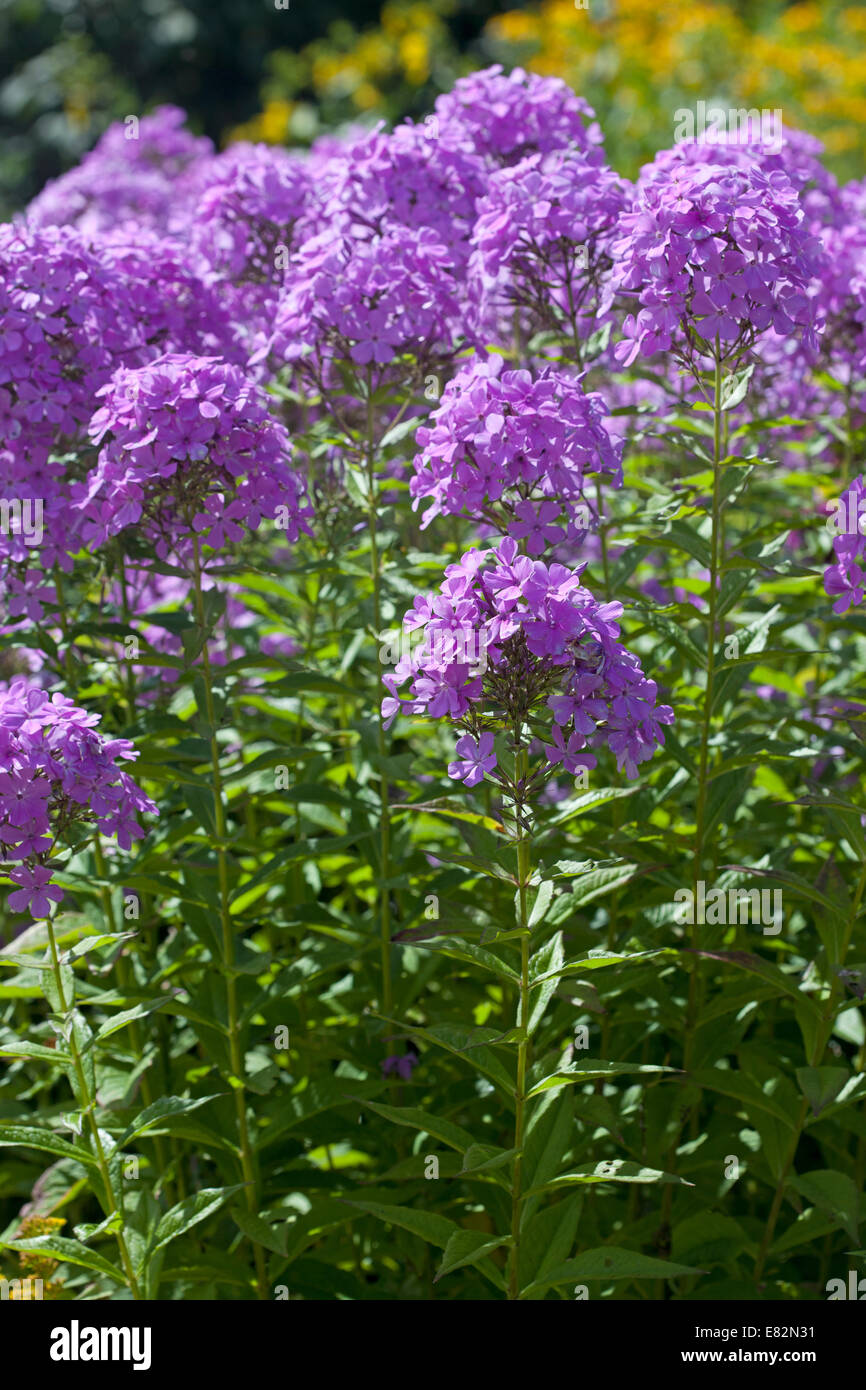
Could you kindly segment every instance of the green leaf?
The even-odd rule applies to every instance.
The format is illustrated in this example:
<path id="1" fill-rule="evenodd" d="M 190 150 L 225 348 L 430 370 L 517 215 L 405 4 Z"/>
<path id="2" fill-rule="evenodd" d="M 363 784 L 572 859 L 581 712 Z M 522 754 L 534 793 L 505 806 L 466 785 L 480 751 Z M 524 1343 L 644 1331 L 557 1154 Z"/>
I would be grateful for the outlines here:
<path id="1" fill-rule="evenodd" d="M 535 896 L 528 921 L 528 928 L 532 930 L 543 921 L 552 898 L 554 886 L 553 881 L 547 880 L 541 883 Z"/>
<path id="2" fill-rule="evenodd" d="M 575 1184 L 591 1184 L 607 1182 L 642 1183 L 671 1183 L 689 1186 L 695 1185 L 676 1175 L 647 1167 L 635 1162 L 616 1159 L 614 1160 L 603 1160 L 595 1164 L 588 1164 L 556 1177 L 541 1185 L 544 1190 Z M 543 1189 L 534 1187 L 531 1192 Z"/>
<path id="3" fill-rule="evenodd" d="M 501 1149 L 494 1146 L 479 1144 L 473 1144 L 465 1151 L 464 1162 L 461 1174 L 475 1174 L 497 1169 L 511 1162 L 518 1150 L 512 1148 L 507 1150 Z"/>
<path id="4" fill-rule="evenodd" d="M 531 958 L 529 966 L 530 990 L 530 1010 L 527 1032 L 531 1037 L 543 1018 L 546 1008 L 556 991 L 565 957 L 562 932 L 558 932 Z M 532 990 L 538 990 L 533 999 Z"/>
<path id="5" fill-rule="evenodd" d="M 454 1232 L 446 1245 L 443 1257 L 433 1281 L 434 1284 L 447 1274 L 467 1265 L 476 1264 L 493 1250 L 509 1243 L 508 1238 L 492 1237 L 485 1233 L 461 1229 Z"/>
<path id="6" fill-rule="evenodd" d="M 681 1221 L 673 1228 L 671 1250 L 673 1257 L 686 1264 L 698 1260 L 702 1265 L 723 1264 L 743 1253 L 749 1243 L 745 1232 L 737 1222 L 725 1214 L 703 1211 Z"/>
<path id="7" fill-rule="evenodd" d="M 54 1154 L 56 1157 L 70 1159 L 92 1167 L 96 1167 L 96 1160 L 88 1150 L 65 1140 L 51 1130 L 21 1125 L 0 1125 L 0 1146 L 18 1146 L 34 1148 Z"/>
<path id="8" fill-rule="evenodd" d="M 722 411 L 728 411 L 734 408 L 744 400 L 748 392 L 749 382 L 756 365 L 752 363 L 740 371 L 725 377 L 722 383 L 720 404 Z"/>
<path id="9" fill-rule="evenodd" d="M 454 1024 L 436 1025 L 427 1029 L 402 1021 L 386 1018 L 386 1022 L 433 1044 L 468 1062 L 477 1070 L 499 1085 L 510 1101 L 513 1094 L 514 1082 L 512 1077 L 487 1044 L 503 1036 L 494 1029 Z"/>
<path id="10" fill-rule="evenodd" d="M 450 937 L 442 941 L 413 940 L 411 944 L 425 950 L 430 950 L 447 957 L 459 960 L 467 964 L 478 965 L 496 975 L 499 979 L 508 981 L 514 984 L 519 983 L 519 975 L 501 960 L 494 952 L 457 937 Z"/>
<path id="11" fill-rule="evenodd" d="M 777 992 L 783 993 L 794 999 L 809 1012 L 820 1016 L 820 1008 L 813 998 L 799 987 L 798 977 L 787 975 L 776 966 L 760 957 L 745 951 L 710 950 L 685 948 L 685 952 L 731 965 L 755 975 L 773 986 Z"/>
<path id="12" fill-rule="evenodd" d="M 626 863 L 613 866 L 597 868 L 575 879 L 571 892 L 571 903 L 575 908 L 585 906 L 611 893 L 627 884 L 639 871 L 634 864 Z"/>
<path id="13" fill-rule="evenodd" d="M 136 1117 L 116 1142 L 115 1149 L 121 1149 L 134 1138 L 161 1122 L 169 1124 L 173 1117 L 185 1115 L 218 1098 L 218 1094 L 202 1097 L 186 1099 L 178 1097 L 165 1097 L 149 1106 Z"/>
<path id="14" fill-rule="evenodd" d="M 158 1000 L 141 1003 L 128 1010 L 122 1012 L 115 1015 L 100 1027 L 96 1035 L 96 1042 L 101 1041 L 122 1029 L 135 1020 L 155 1012 L 162 1008 L 169 1002 L 167 997 Z"/>
<path id="15" fill-rule="evenodd" d="M 620 1063 L 588 1059 L 571 1065 L 568 1069 L 555 1072 L 533 1086 L 527 1095 L 531 1098 L 549 1089 L 566 1085 L 580 1084 L 597 1079 L 622 1075 L 670 1073 L 676 1069 L 670 1067 L 652 1064 Z"/>
<path id="16" fill-rule="evenodd" d="M 765 1111 L 791 1130 L 795 1128 L 795 1116 L 769 1093 L 743 1072 L 720 1067 L 690 1072 L 690 1079 L 700 1087 L 718 1092 L 739 1102 L 748 1114 L 755 1109 Z"/>
<path id="17" fill-rule="evenodd" d="M 344 1199 L 347 1205 L 368 1213 L 388 1223 L 409 1231 L 427 1242 L 443 1249 L 447 1248 L 452 1235 L 461 1230 L 455 1222 L 431 1212 L 366 1200 L 350 1200 Z"/>
<path id="18" fill-rule="evenodd" d="M 534 1214 L 521 1232 L 519 1263 L 520 1285 L 522 1289 L 539 1279 L 549 1270 L 554 1270 L 565 1261 L 574 1243 L 584 1198 L 582 1192 L 567 1195 L 563 1201 L 549 1203 Z"/>
<path id="19" fill-rule="evenodd" d="M 252 1241 L 281 1256 L 286 1256 L 290 1228 L 285 1221 L 275 1224 L 250 1211 L 245 1207 L 238 1206 L 232 1210 L 232 1217 L 239 1229 Z"/>
<path id="20" fill-rule="evenodd" d="M 586 955 L 570 962 L 554 972 L 550 979 L 582 974 L 587 971 L 627 963 L 643 962 L 649 959 L 663 955 L 675 956 L 679 953 L 672 947 L 662 947 L 638 952 L 621 952 L 611 951 L 604 948 L 596 948 Z M 541 976 L 533 982 L 533 988 L 540 984 L 548 977 Z"/>
<path id="21" fill-rule="evenodd" d="M 120 1285 L 125 1285 L 127 1281 L 122 1271 L 109 1261 L 76 1240 L 53 1235 L 2 1242 L 3 1248 L 53 1257 L 65 1263 L 76 1264 L 106 1275 Z"/>
<path id="22" fill-rule="evenodd" d="M 208 786 L 183 782 L 183 794 L 187 805 L 200 826 L 208 836 L 215 839 L 217 834 L 214 797 L 213 792 Z"/>
<path id="23" fill-rule="evenodd" d="M 16 1041 L 0 1044 L 0 1056 L 18 1059 L 31 1058 L 51 1062 L 60 1066 L 71 1065 L 73 1061 L 71 1054 L 61 1050 L 23 1041 Z"/>
<path id="24" fill-rule="evenodd" d="M 847 1069 L 830 1067 L 803 1067 L 796 1070 L 797 1081 L 803 1093 L 809 1102 L 813 1115 L 817 1116 L 837 1098 L 849 1080 L 850 1074 Z"/>
<path id="25" fill-rule="evenodd" d="M 242 1188 L 243 1183 L 226 1187 L 202 1189 L 175 1205 L 160 1219 L 146 1251 L 145 1259 L 149 1259 L 159 1250 L 219 1209 L 231 1196 Z"/>
<path id="26" fill-rule="evenodd" d="M 461 1153 L 472 1147 L 475 1141 L 472 1135 L 460 1126 L 417 1108 L 407 1107 L 395 1107 L 358 1098 L 360 1103 L 394 1123 L 428 1133 Z"/>
<path id="27" fill-rule="evenodd" d="M 789 1178 L 788 1185 L 800 1193 L 815 1206 L 833 1216 L 843 1227 L 853 1242 L 859 1243 L 859 1229 L 858 1225 L 860 1202 L 860 1195 L 856 1184 L 849 1175 L 830 1169 L 824 1169 Z"/>
<path id="28" fill-rule="evenodd" d="M 578 1284 L 589 1280 L 658 1279 L 676 1278 L 703 1273 L 703 1270 L 644 1255 L 638 1252 L 612 1247 L 602 1247 L 587 1251 L 544 1275 L 520 1294 L 523 1299 L 531 1293 L 558 1285 L 571 1283 Z"/>

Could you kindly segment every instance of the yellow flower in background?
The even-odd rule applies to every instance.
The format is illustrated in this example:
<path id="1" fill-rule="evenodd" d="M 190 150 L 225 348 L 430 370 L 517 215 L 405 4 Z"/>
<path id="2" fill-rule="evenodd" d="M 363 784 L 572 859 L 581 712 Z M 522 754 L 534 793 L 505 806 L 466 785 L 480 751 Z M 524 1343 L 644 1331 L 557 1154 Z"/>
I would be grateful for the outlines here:
<path id="1" fill-rule="evenodd" d="M 429 75 L 429 48 L 426 36 L 421 33 L 412 33 L 404 36 L 400 41 L 399 49 L 400 57 L 407 80 L 417 85 L 421 85 Z"/>
<path id="2" fill-rule="evenodd" d="M 564 77 L 592 103 L 599 114 L 613 162 L 628 174 L 671 140 L 673 110 L 699 99 L 721 105 L 781 108 L 786 124 L 808 129 L 824 141 L 830 156 L 863 149 L 862 125 L 866 108 L 866 8 L 807 0 L 786 8 L 772 4 L 755 8 L 749 23 L 728 0 L 670 0 L 612 0 L 580 10 L 569 0 L 543 0 L 536 10 L 511 10 L 489 21 L 486 32 L 494 56 L 505 64 L 519 62 L 543 74 Z M 862 160 L 839 167 L 842 175 L 862 172 Z"/>
<path id="3" fill-rule="evenodd" d="M 673 139 L 676 110 L 700 100 L 725 107 L 781 108 L 786 125 L 806 129 L 824 141 L 830 162 L 842 178 L 863 174 L 863 125 L 866 120 L 866 6 L 805 0 L 786 7 L 778 0 L 751 6 L 745 15 L 733 0 L 592 0 L 581 10 L 573 0 L 541 0 L 536 6 L 509 10 L 492 18 L 471 54 L 457 55 L 446 18 L 460 9 L 460 0 L 386 0 L 378 28 L 359 33 L 342 20 L 329 35 L 299 52 L 273 55 L 274 78 L 265 85 L 269 98 L 259 116 L 239 131 L 257 130 L 259 139 L 273 139 L 278 128 L 288 129 L 293 99 L 306 91 L 314 93 L 320 123 L 329 124 L 367 112 L 395 120 L 420 109 L 419 92 L 429 105 L 431 76 L 447 87 L 460 72 L 498 62 L 564 78 L 595 107 L 604 130 L 606 147 L 614 167 L 630 175 Z"/>
<path id="4" fill-rule="evenodd" d="M 262 114 L 261 123 L 261 139 L 268 143 L 276 143 L 285 139 L 288 133 L 293 104 L 283 100 L 275 100 L 268 103 Z"/>
<path id="5" fill-rule="evenodd" d="M 262 112 L 250 121 L 237 126 L 230 130 L 227 143 L 246 141 L 257 143 L 282 144 L 288 139 L 294 103 L 282 99 L 273 99 L 267 101 Z"/>
<path id="6" fill-rule="evenodd" d="M 359 110 L 365 111 L 374 109 L 381 101 L 381 91 L 369 82 L 362 82 L 353 92 L 353 99 Z"/>

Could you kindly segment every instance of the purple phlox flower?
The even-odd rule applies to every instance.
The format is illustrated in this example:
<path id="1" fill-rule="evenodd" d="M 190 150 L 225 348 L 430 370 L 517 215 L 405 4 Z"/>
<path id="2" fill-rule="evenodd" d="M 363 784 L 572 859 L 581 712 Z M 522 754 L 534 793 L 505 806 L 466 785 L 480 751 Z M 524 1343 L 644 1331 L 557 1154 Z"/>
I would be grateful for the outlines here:
<path id="1" fill-rule="evenodd" d="M 407 1081 L 411 1080 L 413 1069 L 421 1059 L 415 1054 L 410 1052 L 402 1055 L 396 1054 L 390 1055 L 381 1062 L 383 1076 L 396 1075 Z"/>
<path id="2" fill-rule="evenodd" d="M 455 779 L 464 781 L 468 787 L 477 785 L 485 775 L 492 773 L 497 763 L 494 747 L 494 734 L 489 732 L 482 732 L 477 740 L 467 733 L 457 740 L 456 749 L 457 758 L 448 765 L 448 775 Z"/>
<path id="3" fill-rule="evenodd" d="M 117 764 L 137 757 L 134 746 L 126 739 L 106 738 L 98 733 L 99 716 L 78 706 L 57 692 L 53 696 L 19 676 L 0 692 L 0 856 L 12 881 L 20 886 L 8 899 L 13 911 L 29 911 L 35 916 L 45 916 L 64 894 L 52 881 L 51 853 L 57 836 L 79 820 L 94 824 L 104 835 L 115 835 L 124 850 L 144 834 L 137 818 L 142 814 L 157 814 L 157 806 Z"/>
<path id="4" fill-rule="evenodd" d="M 507 536 L 496 549 L 467 552 L 459 564 L 448 566 L 440 591 L 417 600 L 406 622 L 425 635 L 383 680 L 389 692 L 382 711 L 390 721 L 400 709 L 413 714 L 447 718 L 463 729 L 448 774 L 473 787 L 496 767 L 493 731 L 466 727 L 467 718 L 491 717 L 512 728 L 515 715 L 504 721 L 503 705 L 526 719 L 555 719 L 550 743 L 546 747 L 548 762 L 563 762 L 568 770 L 594 764 L 584 749 L 608 746 L 630 778 L 664 740 L 663 727 L 673 721 L 673 710 L 657 701 L 657 683 L 646 677 L 636 656 L 620 643 L 618 620 L 623 612 L 619 602 L 599 603 L 581 583 L 581 572 L 519 554 L 516 541 Z M 442 600 L 460 595 L 459 613 L 467 641 L 437 640 Z M 480 669 L 461 659 L 472 645 L 486 656 Z M 455 630 L 448 622 L 443 630 L 451 639 Z"/>
<path id="5" fill-rule="evenodd" d="M 599 393 L 585 393 L 580 376 L 546 367 L 536 378 L 526 370 L 504 370 L 502 358 L 470 361 L 448 384 L 428 426 L 420 426 L 415 437 L 418 447 L 409 491 L 417 508 L 423 497 L 432 499 L 421 520 L 424 527 L 438 514 L 480 514 L 503 532 L 523 540 L 531 554 L 539 554 L 552 542 L 581 540 L 595 518 L 584 498 L 586 476 L 602 474 L 613 487 L 621 486 L 622 441 L 609 432 L 607 407 Z"/>

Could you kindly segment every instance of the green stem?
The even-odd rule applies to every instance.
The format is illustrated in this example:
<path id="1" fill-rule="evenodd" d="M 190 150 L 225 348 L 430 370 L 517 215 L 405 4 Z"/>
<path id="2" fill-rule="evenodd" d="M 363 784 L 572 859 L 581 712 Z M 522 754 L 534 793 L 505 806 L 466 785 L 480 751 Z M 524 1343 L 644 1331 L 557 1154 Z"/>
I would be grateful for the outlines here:
<path id="1" fill-rule="evenodd" d="M 706 643 L 707 647 L 707 673 L 700 742 L 695 834 L 692 879 L 693 901 L 696 905 L 704 857 L 708 790 L 709 747 L 713 729 L 713 704 L 716 669 L 718 586 L 722 527 L 721 466 L 723 429 L 722 392 L 722 353 L 717 339 L 714 356 L 713 430 L 711 541 Z M 690 962 L 688 998 L 684 1033 L 683 1070 L 687 1075 L 691 1067 L 699 1008 L 698 1001 L 700 983 L 699 958 L 693 955 Z M 673 1185 L 667 1185 L 662 1199 L 661 1222 L 663 1228 L 669 1223 L 673 1198 Z M 686 1122 L 681 1120 L 669 1150 L 665 1166 L 674 1171 L 676 1151 Z M 695 921 L 691 925 L 690 944 L 693 951 L 699 946 L 699 924 Z"/>
<path id="2" fill-rule="evenodd" d="M 46 922 L 54 981 L 63 1016 L 70 1020 L 68 1047 L 72 1057 L 85 1116 L 90 1129 L 109 1216 L 120 1211 L 122 1221 L 122 1212 L 116 1199 L 111 1180 L 110 1171 L 95 1113 L 95 1099 L 91 1094 L 75 1035 L 74 1022 L 72 1018 L 74 1000 L 67 1001 L 54 929 L 53 916 L 48 916 Z M 123 1232 L 122 1226 L 115 1234 L 124 1271 L 133 1296 L 137 1301 L 141 1295 Z"/>
<path id="3" fill-rule="evenodd" d="M 385 766 L 387 751 L 384 725 L 380 713 L 378 717 L 378 748 L 381 767 L 380 780 L 380 814 L 379 819 L 381 871 L 379 890 L 381 974 L 382 978 L 382 1013 L 391 1018 L 393 1011 L 393 990 L 391 968 L 391 928 L 389 879 L 390 875 L 391 833 L 388 778 Z M 368 373 L 367 393 L 366 467 L 368 494 L 368 527 L 370 542 L 371 576 L 373 589 L 373 617 L 376 645 L 377 690 L 381 695 L 383 670 L 380 654 L 381 612 L 381 573 L 377 529 L 379 524 L 375 468 L 374 423 L 371 379 Z"/>
<path id="4" fill-rule="evenodd" d="M 209 658 L 202 583 L 200 542 L 196 533 L 193 546 L 195 612 L 202 639 L 201 657 L 207 721 L 209 728 L 220 898 L 222 967 L 226 982 L 228 1032 L 232 1073 L 231 1084 L 235 1099 L 240 1155 L 247 1207 L 254 1216 L 258 1214 L 257 1183 L 247 1119 L 246 1092 L 244 1083 L 245 1067 L 241 1046 L 234 935 L 230 914 L 230 898 L 227 847 L 227 830 L 211 666 Z M 266 1272 L 263 1248 L 256 1241 L 252 1241 L 256 1269 L 258 1298 L 267 1299 Z"/>
<path id="5" fill-rule="evenodd" d="M 509 1301 L 519 1299 L 519 1263 L 521 1212 L 522 1150 L 524 1142 L 527 1058 L 529 1042 L 527 1031 L 529 1016 L 529 963 L 530 935 L 528 923 L 528 887 L 531 874 L 531 837 L 525 833 L 520 816 L 522 807 L 517 795 L 517 788 L 526 770 L 526 753 L 519 746 L 519 732 L 515 757 L 515 814 L 517 837 L 518 926 L 521 930 L 521 969 L 517 1026 L 525 1030 L 518 1044 L 515 1102 L 514 1156 L 512 1173 L 511 1204 L 511 1234 L 508 1281 L 508 1297 Z"/>
<path id="6" fill-rule="evenodd" d="M 117 936 L 119 929 L 109 887 L 104 882 L 100 888 L 100 898 L 104 916 L 112 934 Z M 116 965 L 120 987 L 126 993 L 135 982 L 129 963 L 122 947 Z M 138 1020 L 134 1020 L 128 1025 L 136 1060 L 140 1064 L 144 1055 L 144 1045 Z M 94 833 L 94 855 L 97 872 L 101 880 L 107 879 L 107 867 L 98 831 Z M 155 1098 L 148 1068 L 140 1069 L 141 1094 L 146 1106 L 153 1105 Z M 154 1144 L 161 1175 L 165 1177 L 169 1164 L 168 1154 L 162 1137 L 154 1137 Z M 169 1185 L 166 1179 L 161 1185 L 168 1202 L 172 1206 L 172 1199 Z"/>
<path id="7" fill-rule="evenodd" d="M 705 848 L 708 788 L 709 747 L 713 729 L 713 706 L 716 670 L 718 587 L 720 553 L 722 500 L 721 495 L 722 420 L 721 396 L 722 390 L 722 362 L 718 341 L 715 356 L 713 410 L 713 490 L 711 520 L 711 546 L 707 625 L 707 675 L 700 744 L 695 841 L 693 859 L 693 893 L 696 902 Z M 683 1069 L 688 1071 L 692 1053 L 697 1012 L 697 998 L 699 979 L 698 961 L 694 959 L 691 968 Z M 698 926 L 695 922 L 692 929 L 691 946 L 696 947 L 699 939 Z"/>

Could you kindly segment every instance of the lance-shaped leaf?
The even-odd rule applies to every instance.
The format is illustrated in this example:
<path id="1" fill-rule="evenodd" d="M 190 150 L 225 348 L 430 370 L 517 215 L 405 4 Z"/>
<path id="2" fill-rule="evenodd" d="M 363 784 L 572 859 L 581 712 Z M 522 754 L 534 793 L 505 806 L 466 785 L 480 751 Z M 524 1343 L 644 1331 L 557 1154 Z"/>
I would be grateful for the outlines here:
<path id="1" fill-rule="evenodd" d="M 561 1086 L 579 1084 L 598 1079 L 623 1075 L 672 1073 L 675 1069 L 670 1067 L 652 1064 L 620 1063 L 588 1059 L 571 1065 L 567 1070 L 561 1070 L 553 1073 L 532 1087 L 527 1096 L 531 1098 L 549 1089 Z"/>
<path id="2" fill-rule="evenodd" d="M 532 1192 L 576 1184 L 592 1184 L 608 1182 L 639 1183 L 670 1183 L 691 1186 L 695 1185 L 674 1174 L 644 1166 L 637 1162 L 615 1159 L 617 1160 L 603 1160 L 595 1164 L 583 1165 L 567 1173 L 554 1177 L 537 1188 L 530 1189 L 528 1196 Z"/>
<path id="3" fill-rule="evenodd" d="M 448 1273 L 465 1266 L 476 1264 L 493 1250 L 509 1243 L 509 1238 L 490 1236 L 485 1233 L 460 1229 L 453 1234 L 446 1245 L 442 1260 L 433 1281 L 435 1283 Z"/>
<path id="4" fill-rule="evenodd" d="M 702 1269 L 682 1265 L 620 1248 L 601 1247 L 587 1251 L 553 1270 L 546 1273 L 521 1292 L 521 1299 L 553 1286 L 596 1280 L 643 1279 L 659 1279 L 674 1278 L 704 1273 Z"/>

